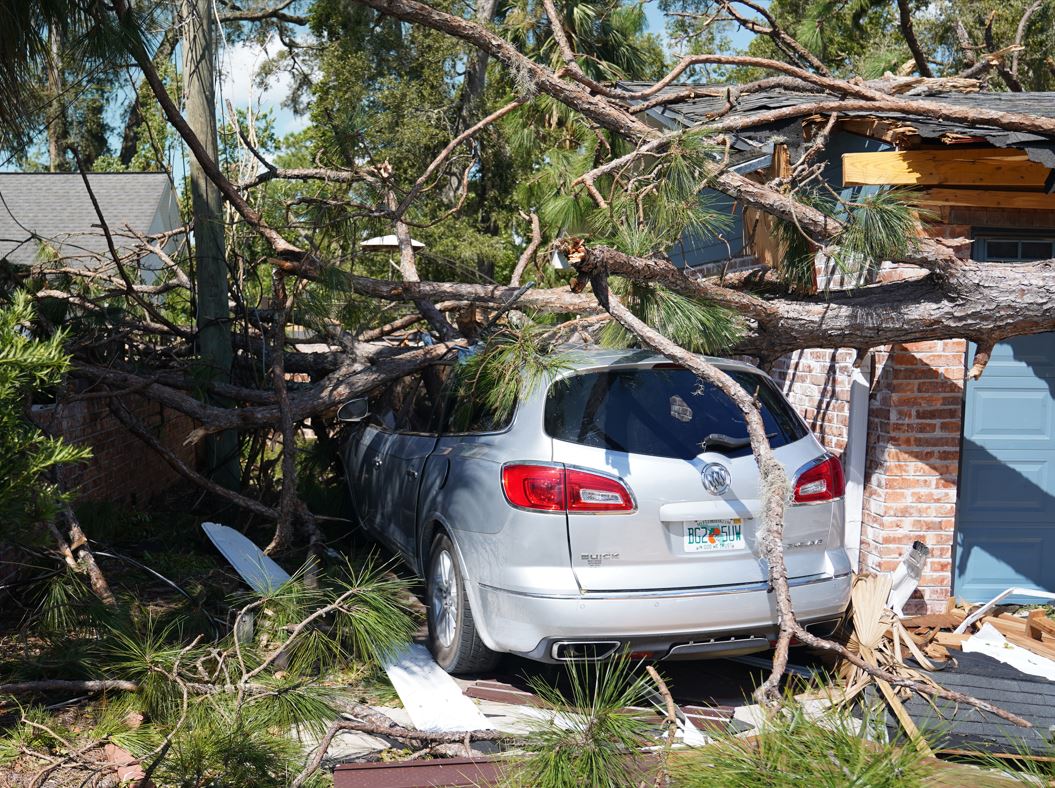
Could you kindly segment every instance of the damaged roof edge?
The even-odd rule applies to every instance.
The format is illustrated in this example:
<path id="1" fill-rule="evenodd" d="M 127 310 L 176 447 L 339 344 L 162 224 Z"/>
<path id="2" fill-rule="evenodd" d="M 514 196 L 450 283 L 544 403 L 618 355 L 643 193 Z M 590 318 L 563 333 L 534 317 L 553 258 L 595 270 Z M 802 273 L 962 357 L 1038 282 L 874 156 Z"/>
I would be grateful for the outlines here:
<path id="1" fill-rule="evenodd" d="M 729 95 L 702 96 L 673 102 L 669 105 L 650 108 L 644 114 L 655 125 L 667 129 L 698 127 L 720 115 L 727 118 L 746 118 L 775 109 L 817 101 L 817 94 L 776 89 L 743 95 L 736 98 L 730 111 L 724 113 Z M 953 134 L 981 138 L 995 147 L 1022 149 L 1032 161 L 1055 171 L 1055 139 L 1032 133 L 1011 131 L 983 126 L 970 126 L 923 117 L 885 112 L 851 111 L 844 113 L 845 117 L 903 118 L 909 120 L 921 137 L 930 140 Z M 991 93 L 976 92 L 938 94 L 923 96 L 906 95 L 898 97 L 909 101 L 923 99 L 970 107 L 981 107 L 1055 117 L 1055 92 Z M 731 136 L 744 146 L 736 145 L 739 150 L 747 149 L 748 145 L 771 139 L 775 133 L 801 138 L 804 116 L 782 122 L 741 131 Z M 627 82 L 618 84 L 623 89 L 643 91 L 652 86 L 648 83 Z M 672 83 L 659 91 L 659 95 L 685 89 L 689 85 Z M 1047 191 L 1055 191 L 1055 179 Z"/>

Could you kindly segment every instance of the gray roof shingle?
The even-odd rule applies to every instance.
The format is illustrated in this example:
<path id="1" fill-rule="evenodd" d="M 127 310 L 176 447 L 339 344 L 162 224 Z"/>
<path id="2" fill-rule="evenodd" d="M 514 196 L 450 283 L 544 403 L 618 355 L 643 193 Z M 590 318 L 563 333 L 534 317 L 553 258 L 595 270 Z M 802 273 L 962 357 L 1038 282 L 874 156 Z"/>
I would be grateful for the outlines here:
<path id="1" fill-rule="evenodd" d="M 81 175 L 77 173 L 0 173 L 0 258 L 17 265 L 32 265 L 51 256 L 45 249 L 54 250 L 66 266 L 89 268 L 107 267 L 110 263 L 105 238 Z M 178 208 L 168 174 L 160 173 L 92 173 L 87 177 L 120 253 L 132 243 L 127 227 L 141 234 L 174 229 L 180 222 Z"/>
<path id="2" fill-rule="evenodd" d="M 1015 714 L 1032 723 L 1033 728 L 1022 728 L 977 708 L 938 698 L 932 699 L 914 695 L 903 704 L 918 727 L 939 747 L 1001 753 L 1050 755 L 1052 751 L 1052 736 L 1055 729 L 1055 682 L 1022 673 L 985 655 L 966 652 L 955 652 L 956 666 L 930 674 L 936 682 L 947 689 L 967 694 Z"/>
<path id="3" fill-rule="evenodd" d="M 776 109 L 838 99 L 830 95 L 781 89 L 765 90 L 740 96 L 728 112 L 724 112 L 727 102 L 726 91 L 731 85 L 698 85 L 672 84 L 659 91 L 656 95 L 667 95 L 690 88 L 713 91 L 716 95 L 699 95 L 652 109 L 654 116 L 681 126 L 705 126 L 720 116 L 722 120 L 748 119 Z M 1016 147 L 1025 149 L 1031 159 L 1050 168 L 1055 168 L 1055 140 L 1038 134 L 1014 132 L 982 126 L 966 126 L 960 123 L 913 116 L 907 116 L 906 122 L 917 129 L 922 137 L 936 139 L 949 132 L 982 137 L 997 147 Z M 931 101 L 969 108 L 973 107 L 1051 117 L 1055 117 L 1055 92 L 1008 93 L 977 92 L 973 93 L 941 93 L 929 95 L 901 95 L 896 98 L 908 101 Z M 770 139 L 775 133 L 800 137 L 801 118 L 794 118 L 777 124 L 745 130 L 733 136 L 748 140 Z M 889 117 L 906 117 L 883 112 L 851 111 L 846 116 Z M 619 85 L 626 90 L 639 91 L 651 87 L 650 83 L 624 82 Z"/>

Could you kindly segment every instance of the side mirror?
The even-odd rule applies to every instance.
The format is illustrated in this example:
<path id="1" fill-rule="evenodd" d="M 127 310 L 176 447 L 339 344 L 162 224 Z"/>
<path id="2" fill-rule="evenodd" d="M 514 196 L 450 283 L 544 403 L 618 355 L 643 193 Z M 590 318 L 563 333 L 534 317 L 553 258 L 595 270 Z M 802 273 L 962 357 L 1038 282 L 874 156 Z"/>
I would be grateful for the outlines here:
<path id="1" fill-rule="evenodd" d="M 357 398 L 344 403 L 337 412 L 337 417 L 338 421 L 352 423 L 362 421 L 369 414 L 369 401 L 365 398 Z"/>

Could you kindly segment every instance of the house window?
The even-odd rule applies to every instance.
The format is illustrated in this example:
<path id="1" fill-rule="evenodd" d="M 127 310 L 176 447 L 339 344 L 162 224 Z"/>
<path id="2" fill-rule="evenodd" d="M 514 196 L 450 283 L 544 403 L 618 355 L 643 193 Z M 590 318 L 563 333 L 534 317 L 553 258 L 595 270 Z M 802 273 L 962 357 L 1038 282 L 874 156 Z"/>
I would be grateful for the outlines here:
<path id="1" fill-rule="evenodd" d="M 1036 237 L 1032 238 L 1017 238 L 993 236 L 976 236 L 975 241 L 975 258 L 983 260 L 1005 262 L 1011 262 L 1041 260 L 1055 258 L 1055 238 Z"/>

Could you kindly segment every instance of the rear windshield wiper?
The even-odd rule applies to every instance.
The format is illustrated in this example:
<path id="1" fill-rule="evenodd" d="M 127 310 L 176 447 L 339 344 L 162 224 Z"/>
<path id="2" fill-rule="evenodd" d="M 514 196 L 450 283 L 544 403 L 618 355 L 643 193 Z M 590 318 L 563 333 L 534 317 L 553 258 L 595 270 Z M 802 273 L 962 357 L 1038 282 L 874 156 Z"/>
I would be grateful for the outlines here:
<path id="1" fill-rule="evenodd" d="M 701 442 L 701 452 L 705 452 L 713 445 L 732 450 L 743 448 L 750 445 L 750 437 L 736 438 L 720 433 L 712 433 L 705 437 Z M 775 437 L 777 433 L 767 433 L 767 438 Z"/>

